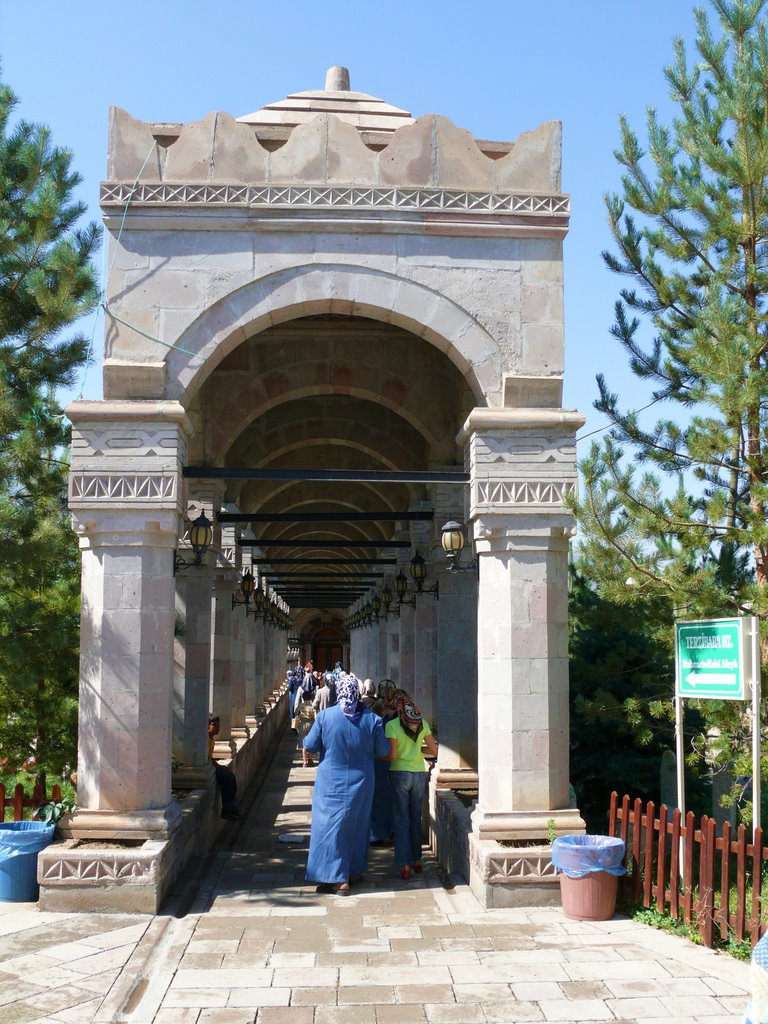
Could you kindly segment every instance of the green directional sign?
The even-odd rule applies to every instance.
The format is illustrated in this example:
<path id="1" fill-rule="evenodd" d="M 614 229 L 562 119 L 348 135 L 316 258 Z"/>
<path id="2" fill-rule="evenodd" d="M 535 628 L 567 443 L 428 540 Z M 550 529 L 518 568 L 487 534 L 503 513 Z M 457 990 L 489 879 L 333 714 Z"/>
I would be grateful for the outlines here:
<path id="1" fill-rule="evenodd" d="M 676 691 L 678 696 L 698 699 L 749 700 L 752 668 L 751 647 L 749 641 L 749 629 L 754 627 L 752 616 L 676 623 Z"/>

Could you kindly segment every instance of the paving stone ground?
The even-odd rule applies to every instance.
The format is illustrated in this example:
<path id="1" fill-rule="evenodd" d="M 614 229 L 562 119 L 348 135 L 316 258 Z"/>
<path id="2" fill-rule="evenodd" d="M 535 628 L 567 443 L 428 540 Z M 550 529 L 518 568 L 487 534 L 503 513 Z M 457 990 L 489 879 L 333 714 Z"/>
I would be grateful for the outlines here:
<path id="1" fill-rule="evenodd" d="M 453 884 L 427 859 L 424 875 L 407 883 L 396 878 L 391 848 L 372 848 L 371 871 L 348 898 L 319 894 L 304 879 L 314 770 L 301 768 L 293 735 L 288 733 L 244 821 L 226 828 L 211 856 L 181 883 L 164 913 L 156 917 L 40 913 L 30 904 L 0 904 L 0 1024 L 393 1024 L 510 1024 L 529 1021 L 730 1024 L 741 1020 L 748 993 L 748 965 L 621 917 L 608 922 L 572 922 L 554 907 L 485 911 L 464 884 Z"/>

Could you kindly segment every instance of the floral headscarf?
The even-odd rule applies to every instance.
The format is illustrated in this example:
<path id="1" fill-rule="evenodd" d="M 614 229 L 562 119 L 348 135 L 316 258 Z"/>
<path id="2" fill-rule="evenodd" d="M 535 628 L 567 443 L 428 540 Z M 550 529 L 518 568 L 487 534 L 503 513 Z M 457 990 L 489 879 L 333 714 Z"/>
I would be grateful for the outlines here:
<path id="1" fill-rule="evenodd" d="M 359 682 L 353 674 L 342 673 L 337 684 L 337 702 L 344 716 L 354 723 L 358 721 L 364 709 L 360 701 L 360 691 Z"/>
<path id="2" fill-rule="evenodd" d="M 411 697 L 403 690 L 397 691 L 397 700 L 396 705 L 401 724 L 405 733 L 412 741 L 416 742 L 421 732 L 422 724 L 422 713 Z"/>

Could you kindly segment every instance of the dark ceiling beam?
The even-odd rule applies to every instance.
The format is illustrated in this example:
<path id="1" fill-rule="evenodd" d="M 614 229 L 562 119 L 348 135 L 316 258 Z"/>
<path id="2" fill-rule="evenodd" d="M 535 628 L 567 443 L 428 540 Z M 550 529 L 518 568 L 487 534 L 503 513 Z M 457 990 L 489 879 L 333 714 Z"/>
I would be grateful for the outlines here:
<path id="1" fill-rule="evenodd" d="M 300 601 L 295 604 L 292 604 L 291 607 L 296 609 L 303 608 L 342 608 L 347 609 L 352 606 L 352 601 Z"/>
<path id="2" fill-rule="evenodd" d="M 302 590 L 307 594 L 314 592 L 318 593 L 322 591 L 337 592 L 344 589 L 349 594 L 354 593 L 364 594 L 372 588 L 365 586 L 358 587 L 351 584 L 311 583 L 285 583 L 279 584 L 272 588 L 280 593 L 289 590 Z"/>
<path id="3" fill-rule="evenodd" d="M 374 564 L 389 565 L 396 565 L 397 561 L 393 558 L 282 558 L 252 558 L 252 564 L 257 565 L 291 564 L 304 565 L 370 565 Z"/>
<path id="4" fill-rule="evenodd" d="M 289 481 L 353 482 L 447 484 L 463 485 L 469 483 L 469 474 L 462 472 L 440 471 L 395 471 L 275 469 L 228 468 L 220 467 L 191 466 L 182 468 L 183 477 L 190 479 L 205 479 Z"/>
<path id="5" fill-rule="evenodd" d="M 353 582 L 380 579 L 385 576 L 385 572 L 364 572 L 336 573 L 320 572 L 296 573 L 288 571 L 279 571 L 262 571 L 261 575 L 268 580 L 274 579 L 289 582 L 315 580 L 321 581 L 325 580 L 332 581 Z"/>
<path id="6" fill-rule="evenodd" d="M 345 539 L 327 540 L 290 540 L 259 538 L 255 539 L 239 538 L 237 544 L 242 547 L 251 547 L 260 546 L 267 547 L 348 548 L 387 548 L 391 549 L 398 548 L 403 549 L 411 547 L 411 542 L 407 540 L 349 540 Z"/>
<path id="7" fill-rule="evenodd" d="M 272 522 L 299 523 L 332 523 L 394 521 L 431 521 L 435 514 L 431 511 L 401 512 L 376 512 L 316 513 L 236 513 L 219 512 L 217 516 L 218 523 Z"/>
<path id="8" fill-rule="evenodd" d="M 368 588 L 339 588 L 317 587 L 288 587 L 286 588 L 275 588 L 275 592 L 279 594 L 323 594 L 336 595 L 342 593 L 352 595 L 361 595 L 368 592 Z"/>

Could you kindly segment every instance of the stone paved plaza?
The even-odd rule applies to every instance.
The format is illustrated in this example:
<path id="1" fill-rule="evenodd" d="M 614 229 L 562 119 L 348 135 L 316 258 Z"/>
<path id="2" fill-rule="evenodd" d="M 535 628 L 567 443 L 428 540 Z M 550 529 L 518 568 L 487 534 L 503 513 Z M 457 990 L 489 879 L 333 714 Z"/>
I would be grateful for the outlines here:
<path id="1" fill-rule="evenodd" d="M 122 1022 L 140 1024 L 448 1024 L 485 1024 L 524 1021 L 621 1021 L 723 1024 L 740 1020 L 748 992 L 748 965 L 620 917 L 605 923 L 574 923 L 552 908 L 484 910 L 466 885 L 446 878 L 432 860 L 420 879 L 405 884 L 395 877 L 391 848 L 373 848 L 368 879 L 345 898 L 319 894 L 303 881 L 314 770 L 301 768 L 292 733 L 287 733 L 261 792 L 244 795 L 245 820 L 227 827 L 194 878 L 190 873 L 159 917 L 38 913 L 34 905 L 0 903 L 0 1024 Z"/>

